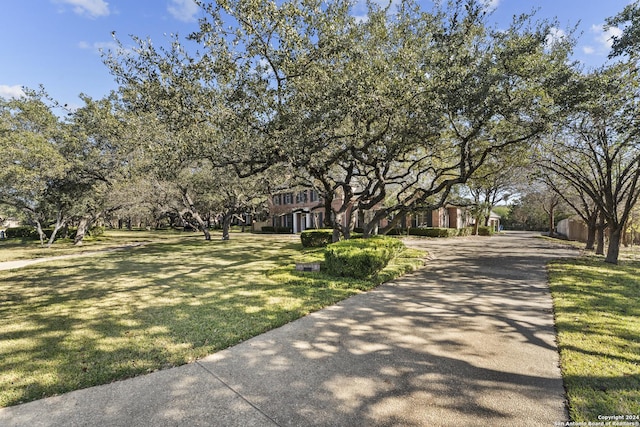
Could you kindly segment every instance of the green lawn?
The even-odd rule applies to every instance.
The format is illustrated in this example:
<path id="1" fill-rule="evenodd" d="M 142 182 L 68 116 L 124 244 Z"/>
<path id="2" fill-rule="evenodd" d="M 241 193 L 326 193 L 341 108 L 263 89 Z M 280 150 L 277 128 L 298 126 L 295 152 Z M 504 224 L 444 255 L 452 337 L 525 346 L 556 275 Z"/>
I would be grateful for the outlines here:
<path id="1" fill-rule="evenodd" d="M 135 248 L 88 257 L 59 260 L 10 271 L 0 271 L 0 407 L 7 406 L 183 364 L 220 350 L 343 299 L 420 265 L 419 254 L 411 250 L 388 266 L 378 278 L 371 280 L 338 279 L 317 273 L 297 273 L 292 269 L 296 261 L 321 257 L 319 250 L 304 251 L 298 239 L 288 236 L 234 234 L 231 241 L 206 241 L 193 237 L 161 237 L 162 241 Z M 12 258 L 3 252 L 19 250 L 11 245 L 0 245 L 0 256 Z M 151 232 L 146 238 L 158 240 Z M 120 243 L 128 238 L 115 239 Z"/>
<path id="2" fill-rule="evenodd" d="M 573 421 L 596 422 L 599 415 L 631 415 L 640 416 L 640 261 L 623 261 L 618 265 L 605 264 L 600 257 L 584 257 L 576 260 L 565 260 L 554 263 L 550 266 L 551 289 L 554 301 L 562 370 L 569 401 L 570 416 Z"/>
<path id="3" fill-rule="evenodd" d="M 135 244 L 190 238 L 196 239 L 202 237 L 199 233 L 175 231 L 174 230 L 152 231 L 109 230 L 105 235 L 94 237 L 89 236 L 84 239 L 82 246 L 74 246 L 71 240 L 67 239 L 58 240 L 49 248 L 41 247 L 39 240 L 24 240 L 18 239 L 0 240 L 0 262 L 74 254 L 107 249 Z"/>

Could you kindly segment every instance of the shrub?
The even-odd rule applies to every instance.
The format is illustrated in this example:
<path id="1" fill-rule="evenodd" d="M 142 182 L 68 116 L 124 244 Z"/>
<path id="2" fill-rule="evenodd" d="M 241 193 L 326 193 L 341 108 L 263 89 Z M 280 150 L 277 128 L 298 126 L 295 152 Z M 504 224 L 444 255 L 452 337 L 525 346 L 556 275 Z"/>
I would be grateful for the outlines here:
<path id="1" fill-rule="evenodd" d="M 389 237 L 373 237 L 368 239 L 347 240 L 330 244 L 325 248 L 325 268 L 328 274 L 338 276 L 358 278 L 369 278 L 384 268 L 393 257 L 404 248 L 404 244 L 400 241 Z"/>
<path id="2" fill-rule="evenodd" d="M 292 233 L 292 229 L 288 227 L 280 227 L 268 226 L 264 226 L 260 228 L 263 233 Z"/>
<path id="3" fill-rule="evenodd" d="M 39 236 L 35 228 L 31 226 L 24 226 L 20 227 L 7 228 L 6 233 L 6 238 L 17 238 L 33 240 L 39 240 Z M 77 227 L 62 227 L 56 235 L 56 240 L 64 238 L 75 238 Z M 50 239 L 54 229 L 50 227 L 42 228 L 45 235 L 45 239 Z M 102 233 L 104 233 L 104 227 L 98 227 L 102 229 Z"/>
<path id="4" fill-rule="evenodd" d="M 458 236 L 471 236 L 473 233 L 473 227 L 465 227 L 458 229 Z"/>
<path id="5" fill-rule="evenodd" d="M 89 231 L 89 235 L 93 237 L 96 237 L 104 235 L 105 229 L 105 227 L 103 226 L 93 226 Z"/>
<path id="6" fill-rule="evenodd" d="M 458 235 L 458 229 L 452 228 L 437 228 L 429 227 L 427 228 L 412 228 L 408 231 L 410 235 L 418 236 L 433 237 L 453 237 Z"/>
<path id="7" fill-rule="evenodd" d="M 318 229 L 316 230 L 306 230 L 301 233 L 300 236 L 303 247 L 323 247 L 328 245 L 332 243 L 333 229 Z"/>
<path id="8" fill-rule="evenodd" d="M 478 228 L 478 235 L 483 236 L 490 236 L 494 234 L 494 231 L 492 227 L 486 226 L 481 226 L 479 227 Z"/>
<path id="9" fill-rule="evenodd" d="M 385 234 L 390 236 L 399 235 L 406 235 L 409 233 L 409 229 L 407 229 L 395 228 L 390 230 Z"/>
<path id="10" fill-rule="evenodd" d="M 33 239 L 37 239 L 38 237 L 36 230 L 30 226 L 21 226 L 19 227 L 11 227 L 6 229 L 5 234 L 8 239 L 12 238 Z"/>

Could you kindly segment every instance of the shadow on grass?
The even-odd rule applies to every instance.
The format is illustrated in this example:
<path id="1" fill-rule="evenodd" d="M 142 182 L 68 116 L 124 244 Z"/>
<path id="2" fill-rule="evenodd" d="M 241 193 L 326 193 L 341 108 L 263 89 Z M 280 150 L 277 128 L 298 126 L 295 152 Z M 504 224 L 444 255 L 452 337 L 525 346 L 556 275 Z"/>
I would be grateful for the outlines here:
<path id="1" fill-rule="evenodd" d="M 555 352 L 549 349 L 554 337 L 544 265 L 553 256 L 568 256 L 562 251 L 520 253 L 521 239 L 512 244 L 495 248 L 480 240 L 472 251 L 452 247 L 434 255 L 444 259 L 364 296 L 349 300 L 252 341 L 250 345 L 232 348 L 197 363 L 236 389 L 251 394 L 247 398 L 281 425 L 522 425 L 525 420 L 532 425 L 545 425 L 562 418 L 562 382 L 556 374 Z M 237 265 L 239 253 L 231 257 L 212 246 L 190 245 L 189 250 L 171 255 L 177 260 L 168 268 L 153 259 L 168 256 L 163 252 L 141 252 L 134 261 L 145 266 L 146 273 L 123 273 L 109 286 L 130 286 L 136 290 L 120 300 L 108 293 L 90 303 L 112 304 L 112 314 L 106 321 L 96 320 L 96 325 L 116 325 L 102 333 L 115 340 L 130 334 L 159 336 L 149 344 L 164 357 L 152 370 L 170 363 L 166 354 L 195 356 L 188 346 L 205 349 L 212 344 L 206 340 L 223 333 L 241 335 L 244 328 L 258 330 L 263 318 L 287 319 L 288 314 L 303 313 L 327 295 L 346 294 L 367 282 L 329 280 L 309 273 L 290 274 L 292 254 L 282 250 L 278 260 L 271 252 L 279 247 L 272 242 L 266 252 L 250 249 L 246 266 Z M 105 357 L 128 344 L 106 346 L 105 341 L 87 337 L 86 346 Z M 184 393 L 184 381 L 168 385 L 173 410 L 188 410 L 188 403 L 181 407 L 176 397 Z M 84 302 L 74 300 L 74 304 L 65 304 L 66 310 L 88 310 Z M 111 402 L 110 410 L 118 411 L 127 404 L 126 399 Z M 146 359 L 135 354 L 136 365 L 152 361 L 156 353 L 149 353 Z M 155 268 L 158 274 L 153 286 L 144 281 Z M 207 333 L 184 340 L 178 339 L 208 327 Z M 181 262 L 188 251 L 196 265 Z M 525 356 L 529 351 L 542 356 L 542 361 Z M 128 364 L 122 375 L 128 375 L 134 370 Z M 97 327 L 85 328 L 88 334 L 101 330 Z M 233 245 L 224 247 L 227 252 L 238 251 Z M 113 265 L 134 260 L 123 257 Z M 146 287 L 160 293 L 144 294 Z M 218 326 L 212 327 L 212 318 L 219 319 Z M 82 327 L 76 315 L 73 326 Z M 230 270 L 215 266 L 235 265 Z M 234 322 L 232 328 L 224 328 L 225 324 Z M 125 310 L 119 317 L 118 308 Z"/>
<path id="2" fill-rule="evenodd" d="M 8 321 L 0 330 L 0 406 L 7 406 L 186 363 L 286 323 L 373 286 L 371 282 L 332 278 L 319 274 L 293 272 L 293 258 L 300 255 L 301 245 L 287 239 L 252 237 L 230 242 L 184 241 L 150 245 L 90 258 L 59 261 L 4 273 L 0 295 L 0 317 Z"/>
<path id="3" fill-rule="evenodd" d="M 573 421 L 592 421 L 602 414 L 637 414 L 640 410 L 640 325 L 640 308 L 637 303 L 640 298 L 640 262 L 625 262 L 618 265 L 606 264 L 593 256 L 555 264 L 551 268 L 551 288 L 554 296 L 559 347 L 563 363 L 563 374 L 568 394 L 571 413 Z"/>

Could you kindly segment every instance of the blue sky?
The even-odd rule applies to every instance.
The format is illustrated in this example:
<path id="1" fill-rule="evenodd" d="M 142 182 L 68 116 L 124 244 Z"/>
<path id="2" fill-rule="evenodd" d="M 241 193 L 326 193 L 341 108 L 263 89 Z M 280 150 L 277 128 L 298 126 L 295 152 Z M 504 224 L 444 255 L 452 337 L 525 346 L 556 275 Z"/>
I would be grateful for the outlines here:
<path id="1" fill-rule="evenodd" d="M 131 41 L 129 35 L 148 36 L 160 43 L 166 39 L 163 34 L 176 33 L 184 37 L 197 28 L 197 18 L 203 15 L 191 0 L 0 0 L 0 25 L 3 29 L 3 36 L 0 40 L 0 97 L 19 96 L 22 87 L 37 88 L 41 83 L 52 97 L 62 103 L 76 106 L 80 106 L 79 94 L 83 93 L 99 99 L 117 86 L 100 57 L 99 50 L 113 47 L 112 30 L 125 44 Z M 609 49 L 608 40 L 611 34 L 604 32 L 602 26 L 606 18 L 619 12 L 631 0 L 487 0 L 495 11 L 489 20 L 506 27 L 513 15 L 539 9 L 536 15 L 540 19 L 557 17 L 560 24 L 557 32 L 560 36 L 563 31 L 578 24 L 581 35 L 575 53 L 575 58 L 583 63 L 586 68 L 597 67 L 605 63 Z"/>

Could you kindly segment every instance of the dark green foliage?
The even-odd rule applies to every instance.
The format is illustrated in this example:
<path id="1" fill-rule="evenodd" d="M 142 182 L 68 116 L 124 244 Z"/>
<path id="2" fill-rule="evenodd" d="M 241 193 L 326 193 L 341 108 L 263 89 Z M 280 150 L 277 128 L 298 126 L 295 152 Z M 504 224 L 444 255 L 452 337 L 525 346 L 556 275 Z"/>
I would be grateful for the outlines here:
<path id="1" fill-rule="evenodd" d="M 292 233 L 292 229 L 288 227 L 281 227 L 267 226 L 263 226 L 260 230 L 264 233 L 280 233 L 284 234 L 288 233 Z"/>
<path id="2" fill-rule="evenodd" d="M 366 278 L 371 277 L 384 268 L 392 258 L 398 254 L 405 246 L 402 242 L 394 238 L 377 236 L 368 239 L 346 240 L 328 245 L 325 250 L 325 268 L 328 274 L 343 277 Z"/>
<path id="3" fill-rule="evenodd" d="M 30 226 L 23 226 L 19 227 L 6 228 L 6 236 L 8 239 L 13 238 L 18 238 L 32 240 L 38 240 L 39 238 L 38 234 L 35 228 Z M 67 238 L 74 238 L 76 233 L 76 228 L 69 228 L 66 230 L 60 230 L 56 235 L 56 239 Z M 91 232 L 92 237 L 104 234 L 104 227 L 94 227 Z M 43 231 L 47 240 L 50 238 L 53 232 L 53 228 L 44 228 Z M 98 234 L 93 234 L 95 230 Z"/>
<path id="4" fill-rule="evenodd" d="M 458 230 L 454 228 L 435 228 L 429 227 L 427 228 L 413 228 L 409 229 L 409 234 L 414 236 L 437 237 L 453 237 L 458 235 Z"/>
<path id="5" fill-rule="evenodd" d="M 307 230 L 303 231 L 300 235 L 302 244 L 305 247 L 324 247 L 332 243 L 333 229 L 317 229 L 315 230 Z"/>
<path id="6" fill-rule="evenodd" d="M 457 229 L 457 236 L 471 236 L 473 233 L 473 227 L 462 227 L 464 228 Z"/>
<path id="7" fill-rule="evenodd" d="M 105 227 L 101 226 L 93 226 L 89 231 L 89 235 L 93 237 L 96 237 L 104 235 L 105 229 Z"/>
<path id="8" fill-rule="evenodd" d="M 472 235 L 473 231 L 473 227 L 466 227 L 458 229 L 454 228 L 420 227 L 422 228 L 409 228 L 409 235 L 416 236 L 420 236 L 436 238 L 450 237 L 463 236 L 468 236 Z"/>
<path id="9" fill-rule="evenodd" d="M 27 226 L 23 226 L 19 227 L 11 227 L 6 229 L 6 236 L 8 239 L 13 238 L 34 239 L 37 239 L 38 237 L 37 233 L 33 227 Z"/>
<path id="10" fill-rule="evenodd" d="M 396 228 L 389 230 L 386 234 L 386 235 L 393 236 L 404 235 L 408 235 L 409 231 L 409 229 L 405 229 Z"/>
<path id="11" fill-rule="evenodd" d="M 478 235 L 483 236 L 490 236 L 494 234 L 494 230 L 492 227 L 486 226 L 481 226 L 479 227 L 478 228 Z"/>

